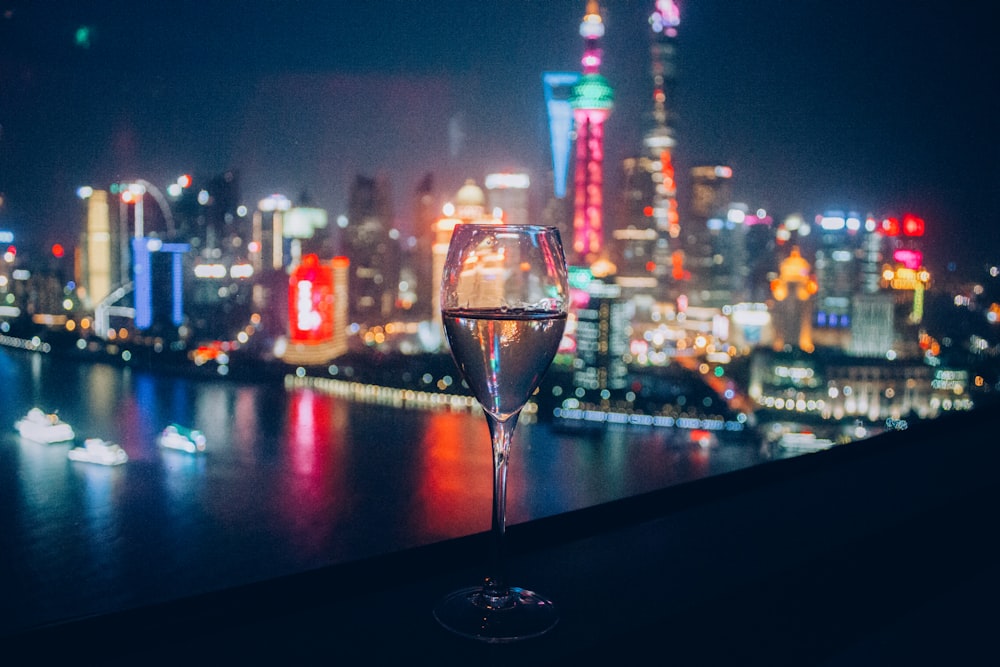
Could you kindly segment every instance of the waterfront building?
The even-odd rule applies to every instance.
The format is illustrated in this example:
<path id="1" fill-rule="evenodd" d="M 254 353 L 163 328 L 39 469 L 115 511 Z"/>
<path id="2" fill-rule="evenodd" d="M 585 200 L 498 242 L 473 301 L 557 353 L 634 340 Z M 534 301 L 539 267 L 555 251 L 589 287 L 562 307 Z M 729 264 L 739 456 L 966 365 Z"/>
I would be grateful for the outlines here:
<path id="1" fill-rule="evenodd" d="M 600 40 L 605 31 L 597 0 L 588 0 L 586 13 L 580 26 L 580 33 L 585 43 L 581 77 L 574 87 L 571 102 L 573 108 L 576 147 L 574 173 L 573 237 L 568 254 L 570 263 L 585 265 L 597 260 L 604 249 L 604 123 L 613 108 L 613 91 L 604 76 L 600 74 L 602 55 Z"/>
<path id="2" fill-rule="evenodd" d="M 445 262 L 453 230 L 458 224 L 491 223 L 501 222 L 486 211 L 486 195 L 473 179 L 468 179 L 456 193 L 453 201 L 446 203 L 443 210 L 443 216 L 434 223 L 434 242 L 432 248 L 431 264 L 433 292 L 432 324 L 427 343 L 431 349 L 437 349 L 443 342 L 443 326 L 438 305 L 438 290 L 442 280 Z"/>
<path id="3" fill-rule="evenodd" d="M 413 208 L 414 212 L 413 241 L 408 250 L 407 259 L 408 274 L 416 284 L 412 286 L 412 291 L 415 296 L 410 308 L 411 315 L 419 320 L 430 320 L 438 302 L 437 297 L 438 287 L 435 283 L 432 263 L 427 259 L 433 256 L 433 248 L 435 241 L 435 223 L 440 213 L 440 206 L 434 195 L 434 182 L 432 173 L 426 173 L 418 184 L 414 192 Z"/>
<path id="4" fill-rule="evenodd" d="M 111 222 L 111 212 L 107 191 L 88 188 L 80 188 L 78 195 L 85 201 L 86 211 L 84 227 L 81 240 L 81 260 L 76 278 L 79 294 L 85 307 L 90 310 L 111 293 L 113 282 L 113 268 L 115 264 L 115 246 Z"/>
<path id="5" fill-rule="evenodd" d="M 818 345 L 845 350 L 849 348 L 851 336 L 852 304 L 855 295 L 860 292 L 862 272 L 857 251 L 863 245 L 860 238 L 863 234 L 861 217 L 857 213 L 832 210 L 816 218 L 820 246 L 815 251 L 814 265 L 818 286 L 813 317 L 814 342 Z"/>
<path id="6" fill-rule="evenodd" d="M 629 351 L 630 326 L 634 312 L 634 305 L 629 301 L 621 299 L 621 288 L 615 284 L 595 278 L 590 281 L 586 288 L 587 299 L 585 304 L 574 308 L 575 320 L 574 334 L 575 344 L 575 356 L 573 362 L 573 385 L 597 393 L 607 399 L 610 391 L 620 391 L 626 388 L 628 383 L 628 368 L 626 356 Z"/>
<path id="7" fill-rule="evenodd" d="M 328 262 L 323 262 L 314 254 L 306 254 L 293 270 L 289 279 L 289 328 L 287 345 L 277 350 L 280 356 L 285 363 L 308 365 L 325 364 L 348 351 L 347 337 L 349 302 L 349 260 L 345 257 L 336 257 Z"/>
<path id="8" fill-rule="evenodd" d="M 526 224 L 530 223 L 529 214 L 529 197 L 530 179 L 527 173 L 519 172 L 489 173 L 484 181 L 487 205 L 492 215 L 509 224 Z"/>
<path id="9" fill-rule="evenodd" d="M 264 270 L 278 271 L 285 269 L 284 235 L 283 230 L 284 214 L 292 207 L 292 202 L 285 196 L 277 193 L 260 200 L 252 217 L 251 245 L 249 247 L 249 257 L 256 273 L 260 274 Z"/>
<path id="10" fill-rule="evenodd" d="M 320 257 L 331 257 L 335 255 L 336 250 L 333 237 L 328 226 L 328 215 L 325 209 L 308 206 L 293 206 L 285 213 L 283 221 L 283 239 L 287 242 L 289 250 L 288 263 L 293 266 L 300 264 L 305 255 L 314 254 Z"/>
<path id="11" fill-rule="evenodd" d="M 358 174 L 350 188 L 344 254 L 350 258 L 350 316 L 353 322 L 373 324 L 387 322 L 395 312 L 402 256 L 400 245 L 393 235 L 393 215 L 389 183 L 384 177 L 371 178 Z"/>
<path id="12" fill-rule="evenodd" d="M 132 249 L 134 272 L 133 282 L 134 324 L 136 330 L 154 334 L 175 340 L 179 328 L 185 321 L 184 292 L 185 258 L 191 249 L 188 243 L 165 243 L 159 238 L 138 236 L 132 239 Z"/>
<path id="13" fill-rule="evenodd" d="M 223 248 L 231 245 L 233 238 L 242 238 L 249 235 L 237 225 L 241 194 L 239 173 L 235 170 L 228 170 L 207 180 L 203 188 L 194 188 L 198 204 L 195 231 L 190 240 L 192 246 L 201 248 L 203 252 L 207 249 Z"/>
<path id="14" fill-rule="evenodd" d="M 885 358 L 897 345 L 895 320 L 895 304 L 893 295 L 884 292 L 874 294 L 862 293 L 854 297 L 851 312 L 851 333 L 848 351 L 851 355 L 861 357 Z"/>
<path id="15" fill-rule="evenodd" d="M 897 360 L 861 358 L 830 350 L 814 354 L 791 352 L 778 353 L 762 348 L 753 353 L 748 393 L 758 407 L 757 413 L 763 418 L 780 418 L 792 421 L 806 419 L 841 421 L 858 419 L 873 423 L 889 421 L 889 425 L 904 426 L 905 420 L 935 418 L 947 412 L 971 410 L 975 404 L 969 393 L 969 375 L 966 370 L 932 366 L 919 359 Z"/>

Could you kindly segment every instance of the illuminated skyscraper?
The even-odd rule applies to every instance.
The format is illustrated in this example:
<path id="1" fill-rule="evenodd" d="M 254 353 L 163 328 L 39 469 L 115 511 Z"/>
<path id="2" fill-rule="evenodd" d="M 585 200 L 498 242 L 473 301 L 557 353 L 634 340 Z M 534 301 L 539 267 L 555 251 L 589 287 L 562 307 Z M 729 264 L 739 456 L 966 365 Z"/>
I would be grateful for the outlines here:
<path id="1" fill-rule="evenodd" d="M 629 326 L 634 314 L 634 305 L 632 301 L 621 298 L 621 290 L 619 286 L 596 279 L 587 284 L 585 304 L 574 309 L 576 324 L 573 337 L 576 342 L 573 382 L 576 387 L 596 391 L 626 389 L 628 382 L 628 368 L 624 357 L 629 350 Z"/>
<path id="2" fill-rule="evenodd" d="M 110 217 L 110 209 L 107 191 L 90 188 L 81 188 L 79 196 L 86 201 L 86 222 L 82 242 L 84 251 L 82 255 L 82 272 L 78 279 L 87 307 L 92 308 L 111 293 L 113 281 L 112 270 L 114 258 Z"/>
<path id="3" fill-rule="evenodd" d="M 672 151 L 676 143 L 670 125 L 668 102 L 673 97 L 674 69 L 674 43 L 679 23 L 679 12 L 674 0 L 658 0 L 649 19 L 651 31 L 650 64 L 652 108 L 651 121 L 643 140 L 643 150 L 640 157 L 625 160 L 624 218 L 613 234 L 621 282 L 641 288 L 653 287 L 671 279 L 675 282 L 683 278 L 676 271 L 674 239 L 680 234 Z"/>
<path id="4" fill-rule="evenodd" d="M 571 262 L 588 265 L 599 257 L 604 246 L 603 215 L 603 125 L 613 107 L 613 91 L 607 81 L 599 72 L 602 54 L 599 42 L 605 31 L 597 0 L 588 0 L 586 13 L 580 26 L 580 33 L 586 42 L 582 61 L 582 75 L 573 89 L 571 104 L 573 109 L 576 135 L 576 156 L 574 176 L 574 208 Z"/>
<path id="5" fill-rule="evenodd" d="M 348 274 L 350 262 L 346 257 L 335 257 L 329 262 L 323 262 L 314 254 L 306 254 L 293 271 L 289 280 L 289 330 L 288 343 L 281 355 L 285 362 L 296 364 L 316 364 L 325 363 L 348 351 L 347 336 L 349 300 Z"/>
<path id="6" fill-rule="evenodd" d="M 643 139 L 648 159 L 646 167 L 652 181 L 653 194 L 650 212 L 657 234 L 656 244 L 653 251 L 655 266 L 654 272 L 658 275 L 664 275 L 668 266 L 673 266 L 671 255 L 673 251 L 670 239 L 676 239 L 680 232 L 672 152 L 676 144 L 670 124 L 668 102 L 672 100 L 674 83 L 674 42 L 680 21 L 679 11 L 675 0 L 657 0 L 649 20 L 652 31 L 652 39 L 650 48 L 653 103 L 653 124 Z"/>

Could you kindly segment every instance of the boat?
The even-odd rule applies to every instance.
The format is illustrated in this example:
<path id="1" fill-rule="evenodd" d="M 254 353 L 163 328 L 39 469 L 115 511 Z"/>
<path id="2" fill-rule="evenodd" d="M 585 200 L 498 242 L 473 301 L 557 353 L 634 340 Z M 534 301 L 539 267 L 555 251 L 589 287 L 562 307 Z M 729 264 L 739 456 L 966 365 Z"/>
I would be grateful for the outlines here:
<path id="1" fill-rule="evenodd" d="M 791 432 L 783 434 L 778 442 L 779 447 L 789 451 L 812 452 L 828 449 L 834 445 L 833 441 L 829 439 L 817 437 L 815 433 L 807 431 L 800 432 Z"/>
<path id="2" fill-rule="evenodd" d="M 75 438 L 75 432 L 69 424 L 63 421 L 54 413 L 46 413 L 39 408 L 35 407 L 30 409 L 26 415 L 15 423 L 15 427 L 22 437 L 32 441 L 50 444 L 71 441 Z"/>
<path id="3" fill-rule="evenodd" d="M 159 444 L 164 447 L 184 451 L 190 453 L 204 452 L 206 445 L 206 439 L 203 433 L 199 430 L 187 428 L 178 424 L 172 423 L 165 428 L 161 433 L 158 439 Z"/>
<path id="4" fill-rule="evenodd" d="M 92 463 L 109 466 L 119 465 L 128 461 L 127 453 L 117 444 L 106 441 L 100 438 L 87 438 L 82 446 L 69 449 L 68 456 L 70 460 Z"/>

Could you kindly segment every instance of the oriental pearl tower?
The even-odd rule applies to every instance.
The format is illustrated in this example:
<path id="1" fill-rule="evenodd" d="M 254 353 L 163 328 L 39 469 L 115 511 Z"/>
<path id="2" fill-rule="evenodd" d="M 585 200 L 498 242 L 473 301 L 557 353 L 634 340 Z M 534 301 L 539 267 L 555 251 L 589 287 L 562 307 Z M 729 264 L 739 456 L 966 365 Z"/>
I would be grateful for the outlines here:
<path id="1" fill-rule="evenodd" d="M 574 87 L 571 99 L 576 137 L 576 148 L 574 174 L 574 208 L 571 262 L 580 265 L 590 265 L 600 257 L 604 243 L 603 219 L 603 125 L 613 107 L 613 91 L 607 81 L 599 72 L 602 54 L 599 42 L 605 31 L 597 0 L 588 0 L 585 15 L 580 25 L 580 34 L 584 39 L 585 47 L 582 59 L 582 75 Z"/>

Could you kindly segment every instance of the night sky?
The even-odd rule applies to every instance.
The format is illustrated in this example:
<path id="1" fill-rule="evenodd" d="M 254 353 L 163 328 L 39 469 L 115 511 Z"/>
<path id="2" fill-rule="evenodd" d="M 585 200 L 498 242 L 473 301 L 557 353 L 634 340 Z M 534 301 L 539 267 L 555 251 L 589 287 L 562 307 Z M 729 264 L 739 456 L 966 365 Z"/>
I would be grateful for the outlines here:
<path id="1" fill-rule="evenodd" d="M 138 177 L 165 186 L 183 172 L 206 178 L 237 169 L 248 205 L 275 191 L 328 209 L 333 216 L 344 211 L 353 176 L 385 174 L 392 183 L 399 226 L 409 228 L 411 194 L 425 173 L 431 172 L 442 203 L 467 179 L 506 169 L 526 169 L 540 192 L 551 162 L 541 80 L 543 71 L 578 69 L 583 43 L 577 32 L 585 0 L 500 0 L 492 2 L 186 1 L 166 3 L 0 1 L 0 229 L 12 229 L 23 244 L 75 241 L 79 223 L 75 188 Z M 998 63 L 989 17 L 965 3 L 866 1 L 680 0 L 682 19 L 678 40 L 674 130 L 682 220 L 690 165 L 724 162 L 734 168 L 736 198 L 781 218 L 796 211 L 809 218 L 830 208 L 880 214 L 912 212 L 926 218 L 928 262 L 1000 261 L 998 222 Z M 601 2 L 607 28 L 603 72 L 616 91 L 616 107 L 606 126 L 607 196 L 613 196 L 623 158 L 639 153 L 650 104 L 648 61 L 650 0 Z"/>

